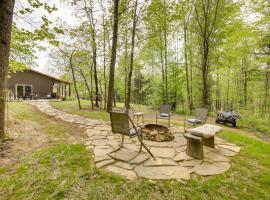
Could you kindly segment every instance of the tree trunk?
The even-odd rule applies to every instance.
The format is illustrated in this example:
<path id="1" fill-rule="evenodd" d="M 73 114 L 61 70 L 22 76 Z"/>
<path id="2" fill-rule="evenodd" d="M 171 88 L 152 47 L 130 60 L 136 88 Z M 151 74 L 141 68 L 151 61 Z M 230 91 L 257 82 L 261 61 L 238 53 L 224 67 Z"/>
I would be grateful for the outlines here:
<path id="1" fill-rule="evenodd" d="M 248 70 L 247 61 L 245 57 L 244 57 L 242 62 L 243 70 L 243 85 L 244 99 L 244 103 L 246 107 L 247 105 L 247 80 Z"/>
<path id="2" fill-rule="evenodd" d="M 88 18 L 89 22 L 92 39 L 91 46 L 92 46 L 93 60 L 94 79 L 95 83 L 95 106 L 98 107 L 99 107 L 98 102 L 99 90 L 98 85 L 97 68 L 97 52 L 96 35 L 96 31 L 94 21 L 93 12 L 93 8 L 91 0 L 90 3 L 90 10 L 87 6 L 86 0 L 84 0 L 84 8 Z M 91 88 L 92 90 L 92 87 Z"/>
<path id="3" fill-rule="evenodd" d="M 0 140 L 3 140 L 5 136 L 5 118 L 6 92 L 6 88 L 9 60 L 10 45 L 11 35 L 12 26 L 13 14 L 15 0 L 1 0 L 0 3 L 0 20 L 1 18 L 0 27 Z"/>
<path id="4" fill-rule="evenodd" d="M 106 109 L 107 97 L 107 87 L 106 72 L 106 36 L 105 29 L 104 14 L 103 16 L 103 27 L 104 31 L 103 36 L 103 71 L 104 87 L 104 110 Z"/>
<path id="5" fill-rule="evenodd" d="M 165 103 L 168 104 L 168 68 L 167 64 L 168 66 L 167 50 L 167 26 L 165 26 L 164 35 L 164 58 L 165 64 L 164 62 L 165 70 Z"/>
<path id="6" fill-rule="evenodd" d="M 164 91 L 165 79 L 164 66 L 163 51 L 163 46 L 162 42 L 161 42 L 160 51 L 160 59 L 161 63 L 162 79 L 162 102 L 165 103 L 165 97 L 164 99 L 165 95 L 165 89 Z M 160 29 L 160 41 L 162 41 L 163 41 L 162 38 L 162 32 Z"/>
<path id="7" fill-rule="evenodd" d="M 135 40 L 136 29 L 137 19 L 137 8 L 138 0 L 136 0 L 135 3 L 134 11 L 133 22 L 132 33 L 131 46 L 130 63 L 129 70 L 128 83 L 127 100 L 126 105 L 127 103 L 126 109 L 130 109 L 131 108 L 130 105 L 131 88 L 131 84 L 133 69 L 134 54 Z"/>
<path id="8" fill-rule="evenodd" d="M 98 81 L 97 72 L 97 60 L 96 62 L 97 56 L 96 51 L 96 47 L 94 47 L 93 50 L 94 51 L 93 56 L 93 66 L 94 72 L 95 88 L 95 106 L 98 107 L 99 107 L 98 101 L 99 95 Z"/>
<path id="9" fill-rule="evenodd" d="M 91 106 L 92 110 L 94 110 L 93 94 L 93 64 L 92 62 L 90 66 L 89 64 L 90 78 L 90 85 L 91 91 L 90 89 L 91 93 L 91 98 L 90 96 Z"/>
<path id="10" fill-rule="evenodd" d="M 119 7 L 119 0 L 114 0 L 114 11 L 113 30 L 113 36 L 112 47 L 111 56 L 110 67 L 109 80 L 108 95 L 107 108 L 107 112 L 110 112 L 112 109 L 112 105 L 114 97 L 114 84 L 115 72 L 116 54 L 117 43 L 118 35 L 118 23 L 119 15 L 118 11 Z"/>
<path id="11" fill-rule="evenodd" d="M 72 61 L 73 53 L 75 52 L 73 52 L 69 60 L 69 63 L 72 74 L 73 84 L 74 82 L 74 87 L 78 103 L 79 108 L 80 110 L 82 109 L 79 95 L 77 87 L 76 77 L 75 76 L 75 72 Z"/>
<path id="12" fill-rule="evenodd" d="M 84 81 L 85 86 L 86 86 L 89 97 L 91 100 L 91 91 L 89 86 L 87 82 L 87 80 L 84 74 L 82 69 L 80 68 L 78 69 Z"/>
<path id="13" fill-rule="evenodd" d="M 192 110 L 191 97 L 189 81 L 189 72 L 188 63 L 187 46 L 187 26 L 185 20 L 184 21 L 184 52 L 185 64 L 186 80 L 187 97 L 188 101 L 189 112 L 191 113 Z"/>

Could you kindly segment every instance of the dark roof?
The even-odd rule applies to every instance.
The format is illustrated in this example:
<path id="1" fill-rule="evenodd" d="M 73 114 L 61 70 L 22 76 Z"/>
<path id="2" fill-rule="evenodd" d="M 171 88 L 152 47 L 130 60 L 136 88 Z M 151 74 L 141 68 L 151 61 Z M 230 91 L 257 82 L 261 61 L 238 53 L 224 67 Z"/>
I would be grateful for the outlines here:
<path id="1" fill-rule="evenodd" d="M 68 81 L 66 81 L 52 76 L 38 71 L 32 69 L 28 69 L 25 71 L 32 71 L 33 72 L 47 77 L 58 81 L 61 82 L 69 84 L 72 84 Z"/>

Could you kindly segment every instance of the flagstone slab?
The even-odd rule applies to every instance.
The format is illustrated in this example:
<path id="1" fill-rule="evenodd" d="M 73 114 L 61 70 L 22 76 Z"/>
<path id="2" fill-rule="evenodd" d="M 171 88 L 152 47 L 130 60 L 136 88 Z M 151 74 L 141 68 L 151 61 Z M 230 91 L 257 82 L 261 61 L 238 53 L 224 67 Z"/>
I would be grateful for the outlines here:
<path id="1" fill-rule="evenodd" d="M 95 162 L 98 162 L 111 159 L 112 158 L 107 155 L 103 155 L 105 156 L 95 156 Z"/>
<path id="2" fill-rule="evenodd" d="M 220 162 L 229 162 L 229 158 L 225 156 L 221 155 L 218 154 L 213 152 L 208 152 L 210 153 L 205 154 L 205 158 L 206 158 L 213 161 Z"/>
<path id="3" fill-rule="evenodd" d="M 146 166 L 174 166 L 179 165 L 176 162 L 170 159 L 161 158 L 157 158 L 155 159 L 151 158 L 149 159 L 146 161 L 145 161 L 143 165 Z"/>
<path id="4" fill-rule="evenodd" d="M 155 147 L 151 147 L 150 150 L 155 157 L 173 158 L 174 157 L 176 152 L 175 152 L 174 148 L 167 148 Z"/>
<path id="5" fill-rule="evenodd" d="M 121 149 L 115 152 L 110 154 L 109 156 L 117 160 L 125 161 L 127 162 L 134 158 L 138 153 L 138 152 L 124 148 L 121 148 Z"/>
<path id="6" fill-rule="evenodd" d="M 233 151 L 222 148 L 220 148 L 216 150 L 215 153 L 219 154 L 224 156 L 231 157 L 235 156 L 237 153 Z"/>
<path id="7" fill-rule="evenodd" d="M 135 151 L 139 151 L 139 146 L 138 146 L 135 144 L 124 144 L 124 147 L 131 150 Z"/>
<path id="8" fill-rule="evenodd" d="M 99 146 L 103 146 L 107 144 L 107 139 L 95 139 L 97 140 L 93 140 L 92 145 Z"/>
<path id="9" fill-rule="evenodd" d="M 223 145 L 218 145 L 219 147 L 229 150 L 233 151 L 237 153 L 241 151 L 240 150 L 241 148 L 237 146 L 227 145 L 223 144 L 225 145 L 221 144 Z"/>
<path id="10" fill-rule="evenodd" d="M 199 165 L 203 162 L 202 160 L 194 159 L 192 160 L 186 160 L 182 162 L 180 162 L 180 166 L 185 167 L 193 167 Z"/>
<path id="11" fill-rule="evenodd" d="M 102 156 L 106 155 L 112 151 L 114 151 L 110 148 L 106 149 L 102 148 L 94 148 L 94 155 L 97 156 Z"/>
<path id="12" fill-rule="evenodd" d="M 204 176 L 208 176 L 212 175 L 221 174 L 225 172 L 230 169 L 230 164 L 227 162 L 217 162 L 215 163 L 204 163 L 200 165 L 196 166 L 193 168 L 194 172 L 200 175 Z"/>
<path id="13" fill-rule="evenodd" d="M 110 165 L 111 166 L 107 166 L 106 169 L 108 171 L 113 173 L 124 177 L 130 180 L 133 180 L 137 178 L 137 177 L 136 173 L 132 170 L 127 170 L 116 166 Z"/>
<path id="14" fill-rule="evenodd" d="M 141 166 L 137 166 L 135 169 L 135 171 L 139 177 L 145 178 L 148 179 L 180 179 L 189 180 L 190 178 L 190 173 L 193 171 L 189 169 L 184 167 L 178 166 L 157 166 L 151 167 Z"/>
<path id="15" fill-rule="evenodd" d="M 104 160 L 97 163 L 96 162 L 96 167 L 99 168 L 103 167 L 110 164 L 114 163 L 116 161 L 114 159 L 110 159 L 108 160 Z"/>
<path id="16" fill-rule="evenodd" d="M 130 164 L 130 163 L 118 161 L 119 162 L 114 163 L 114 167 L 115 166 L 125 169 L 130 170 L 134 169 L 135 166 Z"/>
<path id="17" fill-rule="evenodd" d="M 181 152 L 177 154 L 173 159 L 173 160 L 177 162 L 185 160 L 190 160 L 195 159 L 191 157 L 186 154 L 186 152 Z"/>
<path id="18" fill-rule="evenodd" d="M 130 161 L 129 163 L 134 164 L 139 164 L 145 161 L 150 158 L 147 154 L 141 153 L 140 154 Z"/>
<path id="19" fill-rule="evenodd" d="M 180 147 L 176 147 L 175 149 L 177 153 L 179 153 L 185 151 L 186 151 L 187 147 L 186 146 L 182 146 Z"/>

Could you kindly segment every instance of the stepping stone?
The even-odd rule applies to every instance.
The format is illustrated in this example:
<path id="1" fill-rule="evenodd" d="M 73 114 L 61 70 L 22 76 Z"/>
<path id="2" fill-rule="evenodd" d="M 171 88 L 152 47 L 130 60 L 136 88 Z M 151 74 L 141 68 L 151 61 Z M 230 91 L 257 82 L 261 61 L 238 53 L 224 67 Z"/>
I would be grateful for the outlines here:
<path id="1" fill-rule="evenodd" d="M 180 147 L 176 147 L 175 149 L 177 153 L 178 153 L 182 152 L 186 150 L 186 146 L 182 146 Z"/>
<path id="2" fill-rule="evenodd" d="M 114 166 L 115 166 L 125 169 L 130 170 L 134 169 L 134 166 L 128 163 L 119 161 L 115 163 L 114 162 Z"/>
<path id="3" fill-rule="evenodd" d="M 99 127 L 94 127 L 95 130 L 106 131 L 110 131 L 111 129 L 111 127 L 103 126 Z"/>
<path id="4" fill-rule="evenodd" d="M 225 172 L 230 169 L 230 164 L 227 162 L 218 162 L 214 163 L 204 163 L 200 165 L 198 165 L 193 168 L 194 172 L 200 175 L 205 176 L 220 174 L 224 173 Z"/>
<path id="5" fill-rule="evenodd" d="M 170 147 L 170 148 L 172 147 L 174 142 L 173 141 L 165 142 L 158 142 L 146 140 L 143 141 L 147 147 L 157 147 L 161 148 L 166 147 Z"/>
<path id="6" fill-rule="evenodd" d="M 201 164 L 202 162 L 202 160 L 194 159 L 192 160 L 186 160 L 180 163 L 180 166 L 185 167 L 193 167 Z"/>
<path id="7" fill-rule="evenodd" d="M 230 157 L 235 156 L 237 153 L 233 151 L 228 150 L 223 148 L 220 148 L 216 150 L 215 153 L 225 156 Z"/>
<path id="8" fill-rule="evenodd" d="M 173 160 L 177 162 L 185 160 L 190 160 L 195 159 L 191 157 L 186 154 L 186 152 L 181 152 L 177 154 L 173 159 Z"/>
<path id="9" fill-rule="evenodd" d="M 155 157 L 173 158 L 175 156 L 175 152 L 174 148 L 164 148 L 156 147 L 152 147 L 150 150 Z"/>
<path id="10" fill-rule="evenodd" d="M 102 139 L 106 139 L 106 136 L 100 135 L 93 135 L 88 137 L 92 138 L 91 139 L 91 140 Z"/>
<path id="11" fill-rule="evenodd" d="M 134 164 L 139 164 L 150 158 L 149 156 L 143 153 L 140 153 L 140 154 L 130 161 L 129 163 Z"/>
<path id="12" fill-rule="evenodd" d="M 222 144 L 218 145 L 219 147 L 229 150 L 233 151 L 237 153 L 241 151 L 240 150 L 241 148 L 236 146 L 228 145 L 222 145 L 224 144 L 220 145 Z"/>
<path id="13" fill-rule="evenodd" d="M 138 146 L 135 144 L 124 144 L 124 147 L 128 149 L 130 149 L 134 151 L 139 151 L 139 146 Z"/>
<path id="14" fill-rule="evenodd" d="M 145 166 L 174 166 L 179 165 L 176 162 L 170 159 L 158 158 L 157 157 L 155 161 L 153 158 L 151 158 L 145 162 L 144 165 Z"/>
<path id="15" fill-rule="evenodd" d="M 137 166 L 135 169 L 135 171 L 139 177 L 150 179 L 180 179 L 189 180 L 190 178 L 190 173 L 193 171 L 189 169 L 184 167 L 178 166 L 159 166 L 151 167 L 141 166 Z"/>
<path id="16" fill-rule="evenodd" d="M 186 137 L 185 139 L 184 137 L 180 140 L 176 142 L 181 146 L 186 146 L 187 144 L 187 142 Z"/>
<path id="17" fill-rule="evenodd" d="M 92 145 L 99 146 L 103 146 L 107 144 L 107 140 L 105 139 L 96 139 L 98 140 L 93 140 Z"/>
<path id="18" fill-rule="evenodd" d="M 106 149 L 102 148 L 96 148 L 98 147 L 94 148 L 94 155 L 97 156 L 102 156 L 106 155 L 112 151 L 114 150 L 110 148 Z"/>
<path id="19" fill-rule="evenodd" d="M 98 162 L 111 159 L 112 158 L 107 155 L 103 155 L 105 156 L 95 156 L 95 162 Z"/>
<path id="20" fill-rule="evenodd" d="M 130 180 L 133 180 L 137 178 L 137 176 L 135 172 L 131 170 L 127 170 L 116 166 L 110 165 L 112 166 L 108 166 L 107 165 L 106 170 L 113 173 L 124 177 Z"/>
<path id="21" fill-rule="evenodd" d="M 128 162 L 135 157 L 138 153 L 138 152 L 124 148 L 122 148 L 116 152 L 114 152 L 111 154 L 109 156 L 117 160 L 119 160 L 123 161 Z"/>
<path id="22" fill-rule="evenodd" d="M 221 162 L 228 162 L 230 161 L 228 157 L 214 153 L 215 152 L 210 152 L 206 154 L 205 153 L 205 158 L 206 158 L 212 161 Z"/>
<path id="23" fill-rule="evenodd" d="M 110 159 L 108 160 L 104 160 L 100 162 L 96 163 L 96 167 L 99 168 L 103 167 L 104 166 L 108 165 L 116 161 L 112 160 L 114 159 Z"/>

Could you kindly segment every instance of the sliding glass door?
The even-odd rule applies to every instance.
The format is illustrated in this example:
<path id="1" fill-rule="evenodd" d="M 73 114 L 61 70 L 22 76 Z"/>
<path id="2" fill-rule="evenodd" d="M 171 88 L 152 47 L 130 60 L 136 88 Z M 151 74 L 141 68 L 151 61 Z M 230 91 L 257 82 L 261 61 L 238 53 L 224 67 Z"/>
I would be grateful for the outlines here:
<path id="1" fill-rule="evenodd" d="M 17 84 L 16 87 L 16 98 L 31 98 L 32 94 L 32 85 L 21 84 Z"/>

